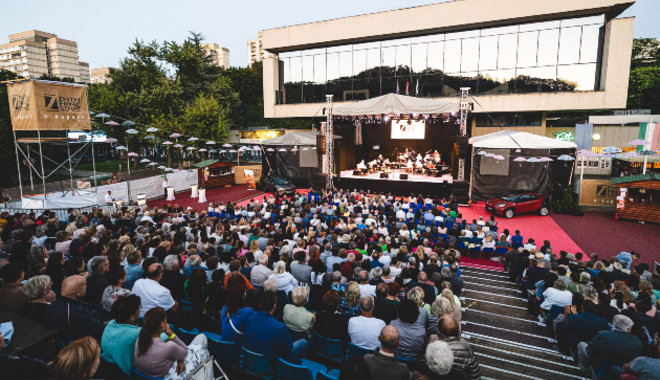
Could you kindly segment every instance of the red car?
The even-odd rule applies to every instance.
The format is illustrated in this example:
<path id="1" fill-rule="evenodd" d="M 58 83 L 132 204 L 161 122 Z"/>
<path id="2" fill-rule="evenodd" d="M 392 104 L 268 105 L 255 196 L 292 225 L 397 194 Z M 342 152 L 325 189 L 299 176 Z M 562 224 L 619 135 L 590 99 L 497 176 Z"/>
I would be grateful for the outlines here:
<path id="1" fill-rule="evenodd" d="M 509 219 L 515 215 L 521 213 L 528 213 L 537 212 L 543 216 L 548 215 L 549 209 L 542 194 L 534 193 L 525 193 L 523 194 L 514 194 L 498 198 L 493 198 L 487 201 L 486 206 L 487 211 L 503 216 Z"/>

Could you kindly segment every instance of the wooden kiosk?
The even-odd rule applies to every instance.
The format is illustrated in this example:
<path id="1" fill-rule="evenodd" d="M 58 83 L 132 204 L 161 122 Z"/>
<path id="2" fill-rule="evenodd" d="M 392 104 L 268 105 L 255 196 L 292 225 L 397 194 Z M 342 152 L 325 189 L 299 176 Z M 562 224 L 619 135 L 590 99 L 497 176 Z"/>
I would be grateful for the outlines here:
<path id="1" fill-rule="evenodd" d="M 620 177 L 612 177 L 612 183 L 617 185 L 616 215 L 620 218 L 655 223 L 660 223 L 660 173 L 650 173 Z"/>
<path id="2" fill-rule="evenodd" d="M 199 188 L 205 188 L 203 189 L 222 187 L 234 184 L 234 164 L 229 162 L 224 162 L 214 159 L 210 159 L 192 165 L 197 168 L 198 174 L 198 182 Z"/>

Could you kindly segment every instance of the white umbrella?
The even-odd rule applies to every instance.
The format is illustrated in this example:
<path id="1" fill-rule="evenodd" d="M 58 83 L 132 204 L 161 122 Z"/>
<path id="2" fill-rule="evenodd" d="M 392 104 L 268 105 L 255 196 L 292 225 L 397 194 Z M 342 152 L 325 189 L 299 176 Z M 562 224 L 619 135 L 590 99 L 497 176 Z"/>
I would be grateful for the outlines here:
<path id="1" fill-rule="evenodd" d="M 518 157 L 513 160 L 515 162 L 527 162 L 527 159 L 524 157 Z"/>
<path id="2" fill-rule="evenodd" d="M 159 129 L 154 127 L 150 127 L 146 129 L 146 132 L 153 133 L 153 132 L 157 132 Z"/>
<path id="3" fill-rule="evenodd" d="M 477 153 L 477 154 L 481 156 L 486 156 L 488 153 L 486 151 L 482 150 Z"/>
<path id="4" fill-rule="evenodd" d="M 207 145 L 214 145 L 217 143 L 214 141 L 210 140 L 205 143 Z"/>
<path id="5" fill-rule="evenodd" d="M 186 150 L 191 151 L 193 151 L 197 148 L 193 147 L 187 147 Z"/>
<path id="6" fill-rule="evenodd" d="M 222 147 L 231 148 L 232 146 L 232 144 L 226 143 L 222 145 L 224 146 Z"/>
<path id="7" fill-rule="evenodd" d="M 257 145 L 256 145 L 251 149 L 256 150 L 261 150 L 261 147 Z"/>
<path id="8" fill-rule="evenodd" d="M 553 161 L 553 159 L 549 157 L 541 157 L 539 160 L 539 162 L 549 162 Z"/>
<path id="9" fill-rule="evenodd" d="M 130 128 L 132 129 L 127 129 L 125 132 L 128 134 L 137 134 L 139 133 L 136 129 Z"/>
<path id="10" fill-rule="evenodd" d="M 199 152 L 207 152 L 207 149 L 206 148 L 203 148 L 199 149 Z"/>
<path id="11" fill-rule="evenodd" d="M 181 148 L 184 146 L 180 144 L 176 144 L 172 146 L 175 148 Z"/>
<path id="12" fill-rule="evenodd" d="M 281 148 L 277 151 L 280 152 L 287 152 L 287 151 L 285 148 Z"/>
<path id="13" fill-rule="evenodd" d="M 156 162 L 151 162 L 147 165 L 150 166 L 155 166 L 159 164 Z"/>
<path id="14" fill-rule="evenodd" d="M 161 144 L 165 145 L 170 145 L 174 144 L 170 141 L 166 141 Z"/>
<path id="15" fill-rule="evenodd" d="M 236 153 L 237 151 L 233 149 L 228 150 L 229 153 Z"/>
<path id="16" fill-rule="evenodd" d="M 175 169 L 171 168 L 168 167 L 163 170 L 167 171 L 172 171 Z"/>
<path id="17" fill-rule="evenodd" d="M 302 151 L 308 151 L 309 149 L 309 147 L 306 147 L 302 148 Z"/>
<path id="18" fill-rule="evenodd" d="M 220 149 L 219 153 L 227 153 L 227 150 L 223 150 L 225 149 L 221 150 Z"/>
<path id="19" fill-rule="evenodd" d="M 137 153 L 133 152 L 129 152 L 128 155 L 130 157 L 139 157 L 139 155 Z"/>
<path id="20" fill-rule="evenodd" d="M 500 161 L 505 159 L 506 158 L 502 155 L 494 155 L 492 158 L 496 160 L 499 160 Z"/>
<path id="21" fill-rule="evenodd" d="M 271 148 L 267 148 L 266 151 L 269 152 L 275 152 L 275 149 Z"/>
<path id="22" fill-rule="evenodd" d="M 297 147 L 295 147 L 290 151 L 295 152 L 299 150 Z"/>
<path id="23" fill-rule="evenodd" d="M 557 160 L 564 161 L 573 161 L 576 159 L 573 156 L 566 154 L 562 155 L 561 154 L 558 158 L 557 156 Z"/>
<path id="24" fill-rule="evenodd" d="M 540 159 L 533 157 L 531 157 L 527 159 L 527 162 L 536 163 L 541 162 Z"/>
<path id="25" fill-rule="evenodd" d="M 116 149 L 119 150 L 127 150 L 127 148 L 125 146 L 121 145 L 119 146 L 117 146 Z"/>
<path id="26" fill-rule="evenodd" d="M 187 141 L 191 142 L 199 140 L 199 138 L 195 137 L 190 137 Z"/>
<path id="27" fill-rule="evenodd" d="M 170 136 L 168 137 L 173 138 L 178 138 L 182 136 L 180 133 L 175 133 L 177 132 L 170 134 Z"/>
<path id="28" fill-rule="evenodd" d="M 149 159 L 145 158 L 141 160 L 140 159 L 140 163 L 150 163 L 151 161 Z"/>
<path id="29" fill-rule="evenodd" d="M 108 143 L 116 143 L 118 140 L 115 138 L 107 138 L 106 141 Z"/>
<path id="30" fill-rule="evenodd" d="M 156 168 L 163 170 L 166 169 L 166 166 L 161 165 Z"/>

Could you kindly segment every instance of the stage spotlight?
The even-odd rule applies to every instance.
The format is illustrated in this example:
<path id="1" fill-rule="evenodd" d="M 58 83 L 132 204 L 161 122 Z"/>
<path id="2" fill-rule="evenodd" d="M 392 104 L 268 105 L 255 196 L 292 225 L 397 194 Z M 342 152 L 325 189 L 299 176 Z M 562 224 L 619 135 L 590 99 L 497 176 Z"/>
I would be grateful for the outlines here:
<path id="1" fill-rule="evenodd" d="M 382 119 L 386 122 L 388 122 L 390 119 L 390 117 L 388 116 L 386 116 Z"/>

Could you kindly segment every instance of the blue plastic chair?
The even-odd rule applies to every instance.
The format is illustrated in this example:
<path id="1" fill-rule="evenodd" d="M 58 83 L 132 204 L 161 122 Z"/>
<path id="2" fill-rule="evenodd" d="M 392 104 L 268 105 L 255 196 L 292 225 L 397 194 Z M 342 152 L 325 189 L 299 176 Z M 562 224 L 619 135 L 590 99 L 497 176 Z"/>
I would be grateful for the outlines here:
<path id="1" fill-rule="evenodd" d="M 241 367 L 245 373 L 263 379 L 269 380 L 273 379 L 274 375 L 273 367 L 269 360 L 262 354 L 253 352 L 243 347 L 241 349 Z"/>
<path id="2" fill-rule="evenodd" d="M 240 370 L 240 362 L 239 351 L 238 347 L 235 343 L 231 342 L 226 342 L 215 339 L 207 336 L 208 346 L 209 351 L 212 356 L 221 364 L 233 369 Z"/>
<path id="3" fill-rule="evenodd" d="M 365 349 L 356 345 L 351 342 L 347 345 L 346 352 L 346 360 L 347 360 L 352 357 L 363 357 L 367 354 L 373 353 L 375 351 L 371 350 Z"/>
<path id="4" fill-rule="evenodd" d="M 496 249 L 496 253 L 499 254 L 505 254 L 507 252 L 507 248 L 505 247 L 497 247 Z"/>
<path id="5" fill-rule="evenodd" d="M 341 364 L 344 360 L 344 355 L 343 342 L 340 340 L 332 339 L 324 337 L 318 334 L 315 334 L 314 344 L 314 348 L 317 356 L 332 360 Z"/>
<path id="6" fill-rule="evenodd" d="M 317 375 L 316 380 L 339 380 L 340 376 L 340 371 L 338 370 L 332 370 L 328 372 L 319 372 Z"/>
<path id="7" fill-rule="evenodd" d="M 179 327 L 178 329 L 178 333 L 177 334 L 182 341 L 187 345 L 189 345 L 192 341 L 199 333 L 199 331 L 195 328 L 192 330 L 187 330 Z"/>
<path id="8" fill-rule="evenodd" d="M 495 252 L 493 248 L 482 248 L 482 252 L 488 253 L 492 253 Z"/>
<path id="9" fill-rule="evenodd" d="M 304 366 L 293 364 L 284 360 L 280 358 L 279 361 L 278 375 L 278 379 L 283 380 L 314 380 L 312 373 L 309 369 Z"/>
<path id="10" fill-rule="evenodd" d="M 149 380 L 162 380 L 165 378 L 161 377 L 152 377 L 141 373 L 134 368 L 132 368 L 132 379 Z"/>
<path id="11" fill-rule="evenodd" d="M 193 306 L 194 305 L 190 302 L 183 299 L 179 300 L 182 310 L 192 310 Z"/>

